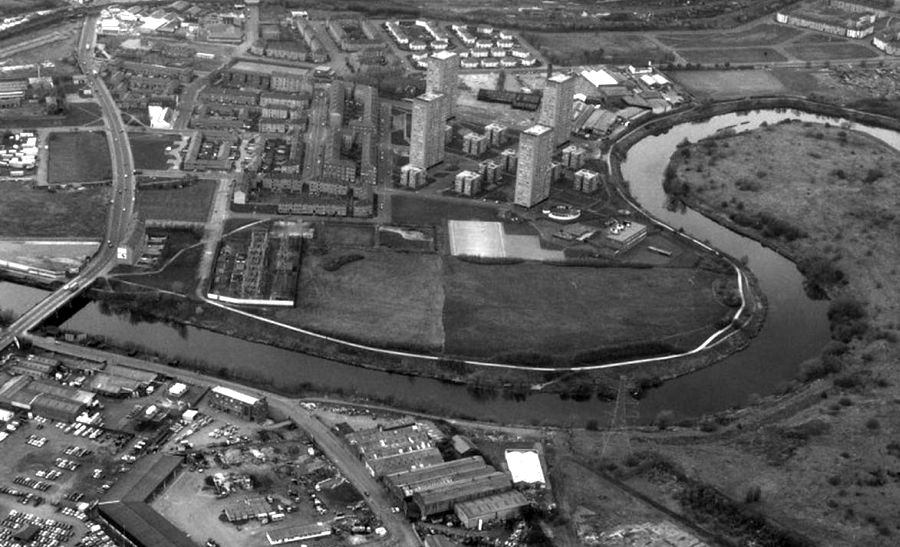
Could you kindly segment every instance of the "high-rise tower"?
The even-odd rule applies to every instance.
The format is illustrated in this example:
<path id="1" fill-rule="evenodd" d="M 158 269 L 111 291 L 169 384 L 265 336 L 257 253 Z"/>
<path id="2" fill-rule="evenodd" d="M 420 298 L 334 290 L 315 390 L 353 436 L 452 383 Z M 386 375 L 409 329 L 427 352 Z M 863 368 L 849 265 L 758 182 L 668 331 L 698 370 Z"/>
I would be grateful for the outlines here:
<path id="1" fill-rule="evenodd" d="M 554 146 L 554 130 L 544 125 L 535 125 L 521 132 L 519 143 L 514 203 L 529 208 L 543 201 L 549 197 L 551 181 L 550 176 L 551 157 Z"/>
<path id="2" fill-rule="evenodd" d="M 410 165 L 417 168 L 426 169 L 444 160 L 445 134 L 445 122 L 443 106 L 445 101 L 445 95 L 438 93 L 427 92 L 413 99 L 412 118 L 412 128 L 410 142 Z"/>
<path id="3" fill-rule="evenodd" d="M 554 145 L 557 146 L 569 140 L 572 123 L 572 112 L 575 80 L 571 75 L 557 74 L 548 78 L 541 102 L 541 108 L 537 123 L 553 128 L 556 137 Z"/>
<path id="4" fill-rule="evenodd" d="M 444 120 L 453 117 L 456 100 L 458 83 L 459 56 L 455 53 L 444 50 L 435 53 L 429 57 L 426 75 L 426 92 L 439 93 L 445 95 L 444 110 Z"/>

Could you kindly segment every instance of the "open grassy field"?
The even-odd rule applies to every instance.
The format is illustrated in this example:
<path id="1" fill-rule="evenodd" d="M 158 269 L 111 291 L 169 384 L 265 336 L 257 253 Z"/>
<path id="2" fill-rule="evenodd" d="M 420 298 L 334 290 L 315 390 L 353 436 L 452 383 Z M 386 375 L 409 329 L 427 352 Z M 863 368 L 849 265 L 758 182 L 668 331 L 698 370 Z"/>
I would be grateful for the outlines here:
<path id="1" fill-rule="evenodd" d="M 106 228 L 108 189 L 104 187 L 93 187 L 75 191 L 61 191 L 52 193 L 45 190 L 33 189 L 29 183 L 5 182 L 3 186 L 3 196 L 0 200 L 0 237 L 84 237 L 99 238 L 103 236 Z"/>
<path id="2" fill-rule="evenodd" d="M 482 220 L 486 221 L 498 219 L 497 209 L 492 206 L 481 206 L 466 202 L 454 201 L 446 201 L 413 195 L 395 194 L 391 196 L 391 208 L 392 222 L 396 224 L 427 225 L 444 225 L 449 219 L 462 220 Z"/>
<path id="3" fill-rule="evenodd" d="M 441 257 L 426 254 L 365 251 L 355 248 L 331 249 L 328 254 L 318 256 L 307 254 L 303 258 L 297 308 L 272 311 L 273 316 L 288 323 L 327 333 L 338 333 L 347 337 L 380 345 L 423 348 L 439 351 L 443 343 L 443 330 L 441 316 L 444 298 L 441 282 Z M 365 258 L 345 265 L 334 271 L 328 271 L 322 267 L 329 261 L 347 254 L 358 254 Z"/>
<path id="4" fill-rule="evenodd" d="M 140 189 L 137 195 L 137 209 L 145 219 L 182 221 L 193 222 L 206 222 L 216 188 L 216 181 L 202 180 L 183 188 L 161 189 Z"/>
<path id="5" fill-rule="evenodd" d="M 55 8 L 65 5 L 64 0 L 0 0 L 0 13 L 4 16 L 10 16 L 30 12 Z"/>
<path id="6" fill-rule="evenodd" d="M 728 426 L 734 435 L 704 437 L 701 433 L 690 442 L 668 443 L 663 435 L 658 444 L 641 442 L 646 449 L 661 454 L 690 477 L 700 479 L 740 504 L 756 488 L 760 499 L 750 505 L 754 512 L 808 538 L 811 545 L 895 545 L 898 531 L 895 508 L 900 506 L 900 489 L 894 477 L 898 453 L 897 432 L 900 428 L 900 370 L 895 366 L 900 356 L 900 293 L 895 289 L 900 278 L 900 249 L 895 240 L 900 228 L 897 206 L 900 202 L 900 153 L 882 142 L 844 128 L 793 122 L 692 144 L 677 152 L 671 167 L 679 184 L 688 184 L 687 199 L 719 221 L 741 225 L 750 234 L 804 263 L 817 258 L 817 267 L 807 270 L 809 278 L 823 284 L 831 300 L 832 342 L 820 358 L 805 364 L 801 376 L 808 385 L 730 416 L 739 421 Z M 673 489 L 670 483 L 647 480 L 629 483 L 666 504 Z M 799 237 L 788 237 L 784 226 L 769 220 L 760 228 L 742 219 L 775 218 L 800 230 Z M 584 445 L 584 454 L 595 454 L 599 443 L 595 440 Z M 712 431 L 729 421 L 713 422 L 708 418 Z M 821 274 L 839 270 L 840 276 Z"/>
<path id="7" fill-rule="evenodd" d="M 692 93 L 701 97 L 709 97 L 719 99 L 757 95 L 775 94 L 784 92 L 785 86 L 780 79 L 770 71 L 758 70 L 732 70 L 730 71 L 680 71 L 672 73 L 672 77 Z"/>
<path id="8" fill-rule="evenodd" d="M 37 114 L 31 112 L 27 115 L 21 115 L 21 109 L 13 109 L 0 111 L 0 123 L 9 127 L 23 127 L 36 128 L 66 126 L 88 126 L 100 128 L 102 124 L 101 111 L 98 104 L 89 102 L 80 102 L 67 105 L 67 109 L 64 115 L 58 116 L 45 116 L 42 111 Z"/>
<path id="9" fill-rule="evenodd" d="M 187 295 L 192 294 L 197 285 L 198 275 L 197 271 L 203 251 L 203 246 L 196 245 L 201 239 L 199 234 L 190 230 L 174 229 L 161 231 L 151 230 L 150 234 L 155 236 L 164 235 L 168 238 L 153 273 L 148 273 L 145 268 L 140 268 L 128 266 L 120 266 L 112 273 L 119 274 L 120 279 L 160 289 Z"/>
<path id="10" fill-rule="evenodd" d="M 729 63 L 734 65 L 741 64 L 749 64 L 773 62 L 779 62 L 787 60 L 782 54 L 772 48 L 760 47 L 747 47 L 745 48 L 687 49 L 679 50 L 680 55 L 688 62 L 706 64 L 722 64 Z"/>
<path id="11" fill-rule="evenodd" d="M 98 132 L 84 132 L 70 133 L 51 133 L 48 139 L 49 149 L 48 172 L 48 183 L 53 184 L 80 182 L 92 182 L 112 179 L 111 160 L 105 134 Z"/>
<path id="12" fill-rule="evenodd" d="M 172 146 L 181 139 L 176 135 L 159 135 L 139 133 L 135 133 L 128 136 L 134 158 L 135 168 L 140 169 L 163 170 L 169 168 L 169 157 L 164 148 Z"/>
<path id="13" fill-rule="evenodd" d="M 852 43 L 841 43 L 837 44 L 829 43 L 814 43 L 812 44 L 803 44 L 787 46 L 784 48 L 787 53 L 803 61 L 830 61 L 844 59 L 866 59 L 878 57 L 878 53 L 870 48 L 860 44 Z"/>
<path id="14" fill-rule="evenodd" d="M 702 144 L 693 146 L 689 158 L 680 157 L 677 163 L 677 178 L 690 186 L 692 195 L 725 214 L 750 216 L 767 213 L 792 225 L 809 235 L 782 243 L 799 256 L 810 254 L 833 258 L 837 266 L 846 273 L 857 296 L 863 298 L 884 292 L 886 296 L 871 302 L 870 316 L 894 322 L 900 315 L 900 292 L 886 290 L 900 279 L 900 249 L 895 238 L 900 223 L 896 210 L 900 197 L 900 153 L 870 137 L 841 129 L 793 122 L 713 141 L 707 146 Z"/>
<path id="15" fill-rule="evenodd" d="M 487 357 L 504 353 L 535 353 L 570 355 L 585 351 L 658 340 L 677 342 L 685 335 L 697 344 L 713 332 L 712 324 L 726 313 L 726 308 L 715 301 L 710 286 L 721 276 L 704 271 L 685 269 L 632 269 L 564 267 L 530 263 L 511 265 L 480 265 L 447 258 L 444 271 L 444 325 L 446 352 Z"/>
<path id="16" fill-rule="evenodd" d="M 768 46 L 781 43 L 799 36 L 803 31 L 793 27 L 771 23 L 764 23 L 738 31 L 673 33 L 671 34 L 661 33 L 656 36 L 663 43 L 672 47 L 677 50 L 684 48 L 710 48 L 719 47 L 728 48 L 735 47 Z"/>
<path id="17" fill-rule="evenodd" d="M 659 64 L 673 59 L 671 51 L 645 36 L 640 34 L 616 33 L 579 33 L 524 33 L 525 39 L 539 50 L 551 63 L 565 65 L 600 63 L 635 64 L 645 64 L 649 61 Z"/>

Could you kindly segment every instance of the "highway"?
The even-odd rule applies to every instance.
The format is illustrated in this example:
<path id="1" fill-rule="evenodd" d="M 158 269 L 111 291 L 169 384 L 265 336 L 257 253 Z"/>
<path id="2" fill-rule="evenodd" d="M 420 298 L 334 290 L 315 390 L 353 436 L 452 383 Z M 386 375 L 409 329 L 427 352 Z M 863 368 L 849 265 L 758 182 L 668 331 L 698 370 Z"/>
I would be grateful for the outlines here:
<path id="1" fill-rule="evenodd" d="M 127 241 L 135 201 L 134 163 L 126 129 L 118 109 L 109 91 L 100 77 L 94 73 L 95 63 L 92 53 L 95 45 L 97 15 L 85 18 L 78 45 L 77 57 L 81 68 L 86 76 L 101 107 L 111 157 L 112 173 L 112 189 L 106 236 L 101 242 L 99 250 L 73 279 L 28 310 L 0 335 L 0 351 L 19 337 L 38 325 L 77 296 L 83 290 L 115 264 L 117 246 Z"/>

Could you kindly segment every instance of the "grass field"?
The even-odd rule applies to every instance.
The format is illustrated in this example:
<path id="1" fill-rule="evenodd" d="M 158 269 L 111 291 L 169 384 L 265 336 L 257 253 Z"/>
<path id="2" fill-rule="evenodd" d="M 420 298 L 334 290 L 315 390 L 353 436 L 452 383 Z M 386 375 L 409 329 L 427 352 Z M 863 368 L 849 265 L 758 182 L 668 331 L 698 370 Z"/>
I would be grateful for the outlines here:
<path id="1" fill-rule="evenodd" d="M 105 232 L 106 227 L 108 190 L 103 187 L 84 188 L 78 191 L 62 191 L 51 193 L 45 190 L 32 189 L 29 183 L 6 182 L 2 184 L 3 196 L 0 200 L 0 234 L 4 237 L 83 237 L 101 238 Z"/>
<path id="2" fill-rule="evenodd" d="M 837 44 L 827 43 L 817 43 L 813 44 L 806 44 L 794 45 L 785 47 L 786 52 L 800 60 L 807 61 L 819 61 L 862 58 L 863 59 L 874 58 L 878 56 L 876 52 L 869 48 L 860 44 L 848 43 Z"/>
<path id="3" fill-rule="evenodd" d="M 486 357 L 507 352 L 569 355 L 589 350 L 677 337 L 685 334 L 698 343 L 712 332 L 712 324 L 723 316 L 727 309 L 715 301 L 709 288 L 718 275 L 691 269 L 630 269 L 563 267 L 531 263 L 497 266 L 472 264 L 448 258 L 445 262 L 444 279 L 444 317 L 445 347 L 447 352 Z"/>
<path id="4" fill-rule="evenodd" d="M 672 73 L 673 78 L 693 93 L 702 97 L 711 97 L 719 99 L 755 95 L 776 94 L 784 91 L 785 87 L 781 80 L 770 71 L 756 70 L 733 70 L 731 71 L 680 71 Z"/>
<path id="5" fill-rule="evenodd" d="M 0 15 L 9 16 L 15 15 L 23 13 L 56 8 L 65 5 L 64 0 L 0 0 Z"/>
<path id="6" fill-rule="evenodd" d="M 682 49 L 678 51 L 687 62 L 707 64 L 749 64 L 786 61 L 785 57 L 772 48 L 758 47 L 749 47 L 747 48 L 688 49 Z"/>
<path id="7" fill-rule="evenodd" d="M 662 42 L 678 50 L 685 48 L 739 47 L 760 46 L 768 46 L 784 42 L 799 35 L 804 31 L 788 26 L 768 23 L 759 25 L 736 32 L 693 32 L 678 34 L 658 34 L 657 38 Z"/>
<path id="8" fill-rule="evenodd" d="M 612 33 L 579 33 L 525 33 L 524 37 L 553 63 L 564 65 L 599 63 L 645 64 L 649 61 L 656 63 L 663 63 L 672 59 L 672 53 L 652 40 L 640 34 Z"/>
<path id="9" fill-rule="evenodd" d="M 79 132 L 77 133 L 52 133 L 49 137 L 48 182 L 54 184 L 80 182 L 92 182 L 112 179 L 111 160 L 106 137 L 102 132 Z"/>
<path id="10" fill-rule="evenodd" d="M 206 222 L 217 183 L 214 181 L 202 180 L 185 188 L 162 189 L 140 189 L 137 195 L 137 209 L 145 219 L 197 222 Z"/>
<path id="11" fill-rule="evenodd" d="M 136 169 L 162 170 L 170 168 L 168 162 L 169 157 L 164 148 L 171 146 L 179 140 L 179 137 L 175 135 L 160 135 L 137 133 L 129 134 L 129 139 Z"/>
<path id="12" fill-rule="evenodd" d="M 812 361 L 814 367 L 831 358 L 836 371 L 813 383 L 819 391 L 800 391 L 762 403 L 753 425 L 734 436 L 656 448 L 734 499 L 743 499 L 749 487 L 762 487 L 762 502 L 754 505 L 765 517 L 773 517 L 789 529 L 805 534 L 813 545 L 896 545 L 896 507 L 900 506 L 900 492 L 895 481 L 878 479 L 896 470 L 896 433 L 900 428 L 900 408 L 891 402 L 900 398 L 900 344 L 900 293 L 895 289 L 900 281 L 900 246 L 896 245 L 900 226 L 896 207 L 900 199 L 900 154 L 883 143 L 853 131 L 814 124 L 781 124 L 718 140 L 712 156 L 699 143 L 688 147 L 690 157 L 675 160 L 679 179 L 691 185 L 691 194 L 723 219 L 732 219 L 738 203 L 744 215 L 765 213 L 798 226 L 806 235 L 790 242 L 759 230 L 751 231 L 764 242 L 776 246 L 789 257 L 816 256 L 842 271 L 847 282 L 828 285 L 832 302 L 859 301 L 868 330 L 848 344 L 831 343 L 839 352 Z M 667 486 L 661 486 L 653 499 L 662 499 Z"/>
<path id="13" fill-rule="evenodd" d="M 66 114 L 62 116 L 18 116 L 15 110 L 4 112 L 0 111 L 0 123 L 6 126 L 36 128 L 66 126 L 88 126 L 100 128 L 102 125 L 101 110 L 98 104 L 87 102 L 68 104 Z"/>
<path id="14" fill-rule="evenodd" d="M 427 225 L 444 225 L 448 219 L 465 220 L 498 220 L 498 215 L 496 208 L 492 206 L 479 206 L 472 203 L 453 201 L 444 201 L 413 195 L 393 194 L 391 198 L 391 208 L 392 222 L 396 224 Z"/>
<path id="15" fill-rule="evenodd" d="M 441 284 L 441 260 L 439 256 L 426 254 L 361 251 L 355 247 L 341 250 L 333 250 L 322 256 L 304 255 L 301 267 L 301 277 L 297 308 L 273 311 L 274 316 L 288 323 L 328 333 L 339 333 L 344 336 L 381 345 L 422 348 L 439 351 L 443 342 L 441 312 L 443 305 L 443 290 Z M 321 268 L 324 262 L 349 253 L 364 255 L 364 259 L 344 265 L 336 271 L 329 272 Z M 377 334 L 372 330 L 377 325 Z"/>
<path id="16" fill-rule="evenodd" d="M 321 222 L 316 224 L 316 229 L 328 246 L 336 245 L 339 246 L 362 247 L 371 248 L 375 242 L 375 230 L 373 226 L 369 225 L 338 223 L 340 222 Z"/>
<path id="17" fill-rule="evenodd" d="M 123 275 L 121 279 L 160 289 L 188 295 L 193 293 L 197 283 L 197 270 L 203 251 L 203 246 L 192 247 L 201 240 L 199 235 L 193 231 L 176 229 L 159 232 L 150 230 L 151 235 L 167 235 L 167 241 L 157 263 L 156 269 L 163 268 L 158 273 L 135 275 Z M 114 273 L 123 274 L 146 271 L 145 269 L 128 266 L 120 266 Z M 176 255 L 175 259 L 169 262 Z"/>

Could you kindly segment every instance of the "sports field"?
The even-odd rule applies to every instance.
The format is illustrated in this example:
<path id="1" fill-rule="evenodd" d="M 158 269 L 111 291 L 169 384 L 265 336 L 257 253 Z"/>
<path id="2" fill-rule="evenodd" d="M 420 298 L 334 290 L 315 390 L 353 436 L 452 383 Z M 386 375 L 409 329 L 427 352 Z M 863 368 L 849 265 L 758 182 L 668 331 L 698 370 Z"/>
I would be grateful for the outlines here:
<path id="1" fill-rule="evenodd" d="M 776 94 L 784 92 L 785 86 L 772 72 L 761 70 L 734 70 L 730 71 L 678 71 L 671 74 L 674 79 L 693 93 L 702 97 L 710 97 L 718 99 L 756 95 Z"/>

